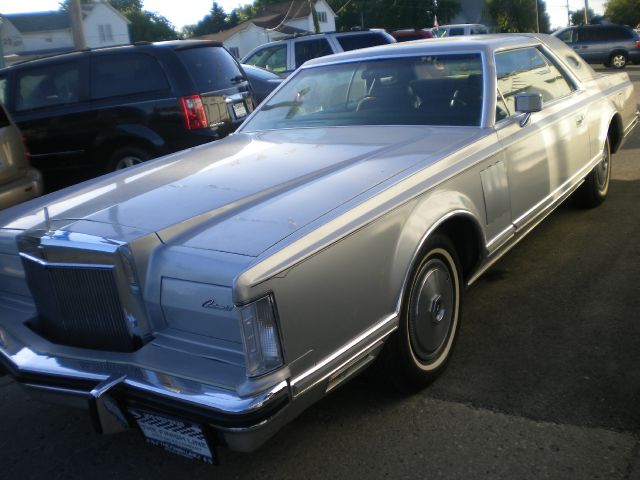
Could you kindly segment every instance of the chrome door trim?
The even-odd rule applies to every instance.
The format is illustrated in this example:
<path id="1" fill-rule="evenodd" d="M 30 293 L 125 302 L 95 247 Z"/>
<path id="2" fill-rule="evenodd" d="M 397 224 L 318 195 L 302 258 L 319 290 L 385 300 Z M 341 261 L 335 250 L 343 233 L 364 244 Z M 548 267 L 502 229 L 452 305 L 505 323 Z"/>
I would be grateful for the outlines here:
<path id="1" fill-rule="evenodd" d="M 290 380 L 293 399 L 298 397 L 327 379 L 337 372 L 346 369 L 349 365 L 357 363 L 365 353 L 372 350 L 376 345 L 398 328 L 399 313 L 389 315 L 338 349 L 311 368 Z"/>

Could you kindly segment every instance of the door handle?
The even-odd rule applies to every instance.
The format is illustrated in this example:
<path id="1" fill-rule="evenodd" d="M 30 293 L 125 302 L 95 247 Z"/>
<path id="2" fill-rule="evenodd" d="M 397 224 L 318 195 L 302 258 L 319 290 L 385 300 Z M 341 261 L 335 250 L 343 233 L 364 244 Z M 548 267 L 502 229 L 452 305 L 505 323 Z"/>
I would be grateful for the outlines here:
<path id="1" fill-rule="evenodd" d="M 584 120 L 584 116 L 583 115 L 579 115 L 581 116 L 576 117 L 576 124 L 578 127 L 582 125 Z"/>

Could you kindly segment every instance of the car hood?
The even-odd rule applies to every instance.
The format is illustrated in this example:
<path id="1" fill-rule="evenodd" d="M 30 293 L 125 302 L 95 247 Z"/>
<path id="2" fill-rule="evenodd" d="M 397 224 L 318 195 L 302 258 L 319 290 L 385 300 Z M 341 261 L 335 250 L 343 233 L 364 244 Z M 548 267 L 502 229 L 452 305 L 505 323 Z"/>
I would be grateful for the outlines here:
<path id="1" fill-rule="evenodd" d="M 119 232 L 127 232 L 127 237 L 155 232 L 164 243 L 255 256 L 313 221 L 397 175 L 418 162 L 434 162 L 480 135 L 478 128 L 419 127 L 339 127 L 239 133 L 220 141 L 176 154 L 82 184 L 41 200 L 37 208 L 18 220 L 3 225 L 10 228 L 36 227 L 28 218 L 37 218 L 45 205 L 52 223 L 64 225 L 65 230 L 87 233 L 95 233 L 97 224 L 109 224 L 110 239 Z"/>

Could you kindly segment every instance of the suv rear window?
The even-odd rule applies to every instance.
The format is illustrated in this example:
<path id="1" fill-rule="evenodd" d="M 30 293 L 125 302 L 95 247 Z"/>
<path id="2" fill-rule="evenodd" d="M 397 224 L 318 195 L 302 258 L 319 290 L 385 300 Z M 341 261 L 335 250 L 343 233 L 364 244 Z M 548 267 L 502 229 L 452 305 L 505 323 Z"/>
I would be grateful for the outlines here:
<path id="1" fill-rule="evenodd" d="M 223 48 L 219 47 L 197 47 L 181 50 L 177 50 L 176 52 L 190 74 L 195 83 L 199 93 L 203 93 L 235 87 L 238 80 L 243 75 L 231 54 Z"/>
<path id="2" fill-rule="evenodd" d="M 298 67 L 308 60 L 311 59 L 332 54 L 332 50 L 326 38 L 319 39 L 300 41 L 295 42 L 295 57 L 296 67 Z"/>
<path id="3" fill-rule="evenodd" d="M 373 32 L 365 32 L 365 33 L 342 36 L 338 36 L 336 37 L 341 46 L 344 51 L 348 51 L 363 48 L 391 43 L 391 40 L 381 33 Z"/>
<path id="4" fill-rule="evenodd" d="M 92 98 L 97 99 L 165 90 L 170 89 L 162 68 L 153 57 L 143 54 L 120 54 L 116 55 L 93 56 L 91 66 L 91 88 Z"/>

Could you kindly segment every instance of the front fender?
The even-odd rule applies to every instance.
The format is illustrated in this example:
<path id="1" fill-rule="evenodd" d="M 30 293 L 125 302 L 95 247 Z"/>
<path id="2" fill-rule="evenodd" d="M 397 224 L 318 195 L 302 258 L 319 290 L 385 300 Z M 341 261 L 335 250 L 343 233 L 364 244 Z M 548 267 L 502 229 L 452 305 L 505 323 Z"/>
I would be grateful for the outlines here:
<path id="1" fill-rule="evenodd" d="M 473 224 L 482 246 L 487 245 L 484 231 L 481 227 L 482 214 L 478 207 L 477 201 L 459 191 L 438 189 L 423 196 L 416 204 L 404 225 L 400 234 L 394 251 L 391 272 L 390 285 L 401 286 L 398 296 L 397 311 L 400 311 L 401 302 L 412 268 L 420 259 L 423 246 L 433 233 L 446 222 L 458 218 L 464 218 Z M 475 239 L 469 241 L 478 241 Z"/>

